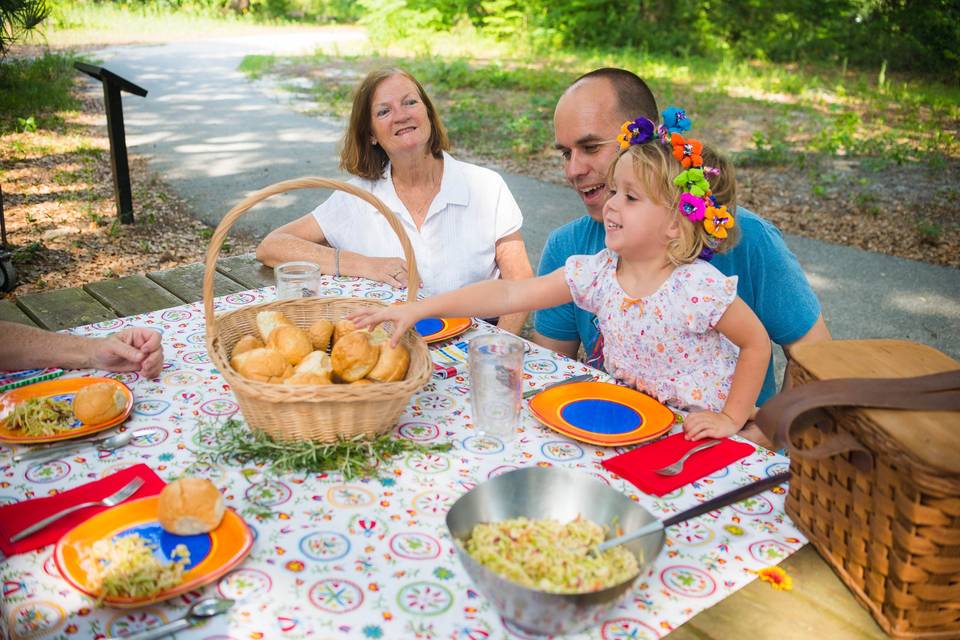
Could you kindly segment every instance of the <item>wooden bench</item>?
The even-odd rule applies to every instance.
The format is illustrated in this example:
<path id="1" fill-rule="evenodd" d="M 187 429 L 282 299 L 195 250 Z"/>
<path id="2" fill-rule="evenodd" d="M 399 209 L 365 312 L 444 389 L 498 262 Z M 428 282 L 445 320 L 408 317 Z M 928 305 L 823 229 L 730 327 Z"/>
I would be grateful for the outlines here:
<path id="1" fill-rule="evenodd" d="M 789 592 L 776 591 L 768 584 L 757 580 L 717 605 L 702 612 L 670 634 L 671 640 L 747 640 L 766 638 L 818 638 L 824 640 L 868 640 L 886 638 L 876 623 L 858 603 L 812 547 L 808 545 L 779 565 L 793 577 L 793 590 Z M 29 324 L 55 330 L 172 307 L 202 299 L 203 264 L 195 264 L 154 273 L 107 280 L 73 288 L 17 296 L 15 303 L 8 300 L 0 301 L 0 319 Z M 274 284 L 273 270 L 259 264 L 251 254 L 221 259 L 218 263 L 214 292 L 220 295 Z"/>

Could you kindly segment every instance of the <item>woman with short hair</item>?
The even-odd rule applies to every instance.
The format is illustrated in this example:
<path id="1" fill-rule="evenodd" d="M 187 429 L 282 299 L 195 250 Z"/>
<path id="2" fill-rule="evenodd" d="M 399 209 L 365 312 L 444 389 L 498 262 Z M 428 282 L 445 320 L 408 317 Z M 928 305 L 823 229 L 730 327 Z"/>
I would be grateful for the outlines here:
<path id="1" fill-rule="evenodd" d="M 397 215 L 410 239 L 426 294 L 437 294 L 478 281 L 497 278 L 516 279 L 533 275 L 520 231 L 523 215 L 502 178 L 491 170 L 457 160 L 445 151 L 450 146 L 437 112 L 420 83 L 408 72 L 393 67 L 370 72 L 357 89 L 340 157 L 340 169 L 355 176 L 349 182 L 374 194 Z M 298 259 L 317 263 L 326 274 L 366 277 L 397 287 L 406 287 L 407 269 L 399 241 L 381 214 L 371 204 L 338 190 L 312 212 L 271 232 L 257 247 L 257 259 L 269 266 Z M 518 334 L 526 314 L 500 318 L 499 327 Z"/>

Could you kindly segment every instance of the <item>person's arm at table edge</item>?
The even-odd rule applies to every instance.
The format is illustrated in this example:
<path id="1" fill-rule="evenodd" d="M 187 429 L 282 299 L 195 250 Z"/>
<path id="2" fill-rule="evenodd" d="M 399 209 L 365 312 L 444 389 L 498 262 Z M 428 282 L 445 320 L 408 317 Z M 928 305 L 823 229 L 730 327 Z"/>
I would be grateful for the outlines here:
<path id="1" fill-rule="evenodd" d="M 53 332 L 16 323 L 0 321 L 0 334 L 4 335 L 0 343 L 0 370 L 16 370 L 48 367 L 75 368 L 95 368 L 118 372 L 135 371 L 148 378 L 155 378 L 162 370 L 163 358 L 160 334 L 153 330 L 140 327 L 130 327 L 105 338 L 93 338 Z"/>
<path id="2" fill-rule="evenodd" d="M 520 231 L 518 230 L 496 241 L 496 252 L 495 259 L 501 274 L 501 278 L 505 280 L 517 280 L 533 278 L 533 270 L 528 258 L 525 245 Z M 497 326 L 501 329 L 518 335 L 522 329 L 527 317 L 527 311 L 501 316 Z"/>

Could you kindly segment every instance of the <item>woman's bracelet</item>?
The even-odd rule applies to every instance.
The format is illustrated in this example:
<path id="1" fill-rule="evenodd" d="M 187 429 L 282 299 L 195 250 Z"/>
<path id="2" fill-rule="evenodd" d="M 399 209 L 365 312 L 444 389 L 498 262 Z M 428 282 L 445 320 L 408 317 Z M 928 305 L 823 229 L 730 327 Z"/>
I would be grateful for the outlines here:
<path id="1" fill-rule="evenodd" d="M 341 274 L 340 269 L 340 249 L 335 247 L 335 276 L 339 278 Z"/>

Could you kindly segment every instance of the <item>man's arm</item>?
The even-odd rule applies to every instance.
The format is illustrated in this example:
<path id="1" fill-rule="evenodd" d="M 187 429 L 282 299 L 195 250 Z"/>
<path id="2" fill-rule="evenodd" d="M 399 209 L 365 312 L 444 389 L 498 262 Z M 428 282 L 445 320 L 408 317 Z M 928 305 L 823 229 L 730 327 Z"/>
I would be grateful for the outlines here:
<path id="1" fill-rule="evenodd" d="M 790 358 L 790 350 L 795 345 L 805 343 L 811 343 L 833 339 L 825 323 L 824 316 L 820 314 L 814 324 L 805 335 L 793 342 L 782 346 L 787 357 Z"/>
<path id="2" fill-rule="evenodd" d="M 577 357 L 581 343 L 579 339 L 569 340 L 558 340 L 544 336 L 537 331 L 533 331 L 532 340 L 537 345 L 568 356 L 573 359 Z"/>

